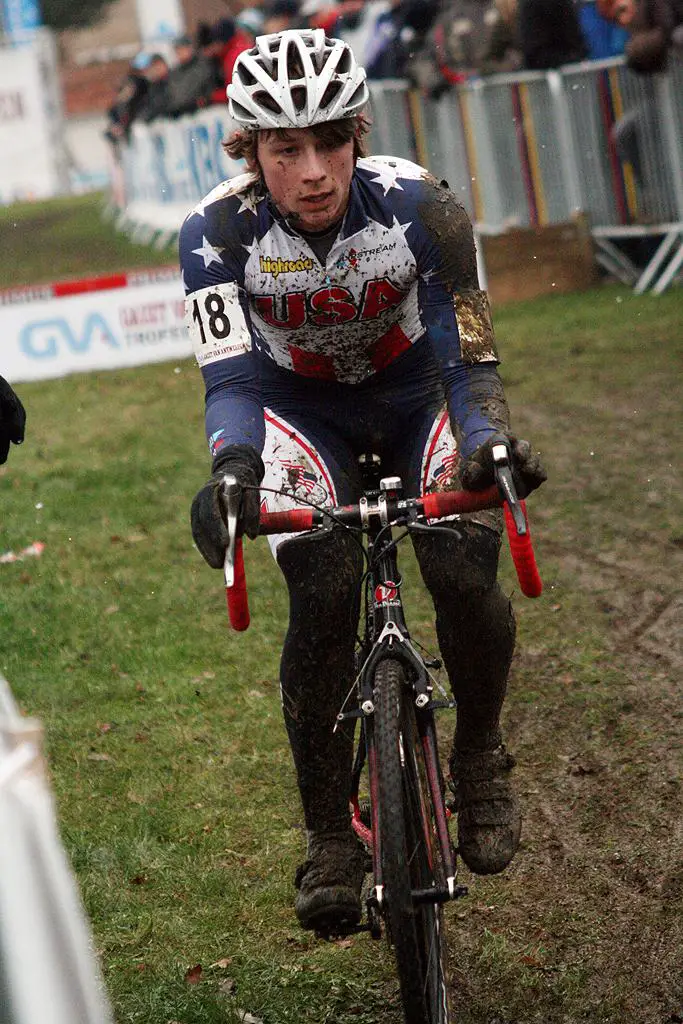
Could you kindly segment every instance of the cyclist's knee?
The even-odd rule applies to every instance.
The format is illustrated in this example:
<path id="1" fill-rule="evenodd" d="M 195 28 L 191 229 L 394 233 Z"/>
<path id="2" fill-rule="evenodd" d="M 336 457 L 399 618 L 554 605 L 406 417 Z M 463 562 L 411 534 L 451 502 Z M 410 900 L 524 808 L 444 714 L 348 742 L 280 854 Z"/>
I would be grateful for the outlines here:
<path id="1" fill-rule="evenodd" d="M 495 587 L 500 546 L 500 537 L 497 532 L 474 522 L 457 522 L 452 525 L 452 537 L 440 533 L 416 535 L 413 540 L 424 583 L 436 601 L 441 594 L 451 596 L 458 594 L 463 596 L 481 594 Z"/>
<path id="2" fill-rule="evenodd" d="M 338 529 L 304 535 L 285 542 L 278 549 L 277 560 L 288 585 L 292 613 L 320 620 L 335 620 L 341 625 L 352 619 L 354 631 L 358 613 L 358 592 L 362 569 L 362 551 L 356 540 L 346 531 Z"/>

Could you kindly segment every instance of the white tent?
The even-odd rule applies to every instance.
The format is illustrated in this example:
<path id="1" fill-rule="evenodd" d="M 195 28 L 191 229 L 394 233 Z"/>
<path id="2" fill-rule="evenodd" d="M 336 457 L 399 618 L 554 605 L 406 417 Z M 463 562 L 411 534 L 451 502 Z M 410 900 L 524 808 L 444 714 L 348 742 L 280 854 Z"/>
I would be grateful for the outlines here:
<path id="1" fill-rule="evenodd" d="M 0 1022 L 11 1024 L 111 1024 L 112 1019 L 93 949 L 91 936 L 75 882 L 58 833 L 54 804 L 47 780 L 42 754 L 42 729 L 38 721 L 21 717 L 6 682 L 0 675 Z"/>

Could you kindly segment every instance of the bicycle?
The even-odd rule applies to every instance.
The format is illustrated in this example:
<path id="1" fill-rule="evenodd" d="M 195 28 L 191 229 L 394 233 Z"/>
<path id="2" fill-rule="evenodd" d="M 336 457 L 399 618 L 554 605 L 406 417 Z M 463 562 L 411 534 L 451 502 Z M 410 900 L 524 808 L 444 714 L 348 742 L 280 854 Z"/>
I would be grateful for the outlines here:
<path id="1" fill-rule="evenodd" d="M 528 596 L 538 596 L 542 588 L 532 548 L 525 507 L 515 492 L 506 444 L 493 444 L 496 485 L 483 492 L 441 492 L 405 499 L 399 477 L 380 478 L 379 457 L 370 455 L 360 457 L 365 490 L 358 504 L 329 508 L 308 507 L 262 514 L 260 534 L 294 532 L 339 525 L 365 535 L 367 567 L 364 577 L 364 630 L 358 646 L 355 683 L 356 707 L 339 709 L 338 723 L 362 723 L 354 757 L 350 803 L 352 828 L 372 859 L 372 882 L 366 898 L 366 922 L 349 930 L 366 931 L 377 940 L 385 930 L 394 951 L 406 1024 L 447 1024 L 450 1018 L 442 905 L 466 894 L 466 887 L 458 883 L 457 855 L 449 832 L 445 782 L 439 759 L 434 711 L 456 707 L 444 692 L 435 700 L 432 670 L 440 667 L 440 661 L 424 657 L 410 638 L 404 615 L 396 546 L 412 532 L 445 529 L 426 523 L 456 514 L 503 504 L 513 558 L 522 590 Z M 241 538 L 235 538 L 237 481 L 227 475 L 223 482 L 228 511 L 227 524 L 230 540 L 225 561 L 226 593 L 231 624 L 239 631 L 248 628 L 249 618 Z M 368 802 L 360 801 L 361 781 L 367 768 Z M 391 529 L 402 526 L 405 531 L 395 538 Z"/>

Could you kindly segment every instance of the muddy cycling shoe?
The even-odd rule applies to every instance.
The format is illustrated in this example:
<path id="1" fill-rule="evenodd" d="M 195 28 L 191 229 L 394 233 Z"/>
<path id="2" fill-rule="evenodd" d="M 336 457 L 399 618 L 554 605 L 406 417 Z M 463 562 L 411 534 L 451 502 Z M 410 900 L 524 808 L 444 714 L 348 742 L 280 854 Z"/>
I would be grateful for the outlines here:
<path id="1" fill-rule="evenodd" d="M 460 856 L 471 871 L 482 875 L 500 873 L 511 862 L 518 848 L 521 834 L 521 816 L 518 802 L 511 785 L 509 774 L 516 762 L 502 744 L 496 748 L 482 751 L 453 751 L 450 762 L 455 809 L 458 817 L 458 843 Z"/>
<path id="2" fill-rule="evenodd" d="M 295 906 L 297 918 L 304 929 L 312 929 L 323 934 L 332 934 L 352 928 L 360 922 L 361 916 L 360 894 L 365 871 L 365 855 L 354 834 L 350 831 L 308 836 L 308 859 L 298 867 L 294 883 L 298 891 Z"/>

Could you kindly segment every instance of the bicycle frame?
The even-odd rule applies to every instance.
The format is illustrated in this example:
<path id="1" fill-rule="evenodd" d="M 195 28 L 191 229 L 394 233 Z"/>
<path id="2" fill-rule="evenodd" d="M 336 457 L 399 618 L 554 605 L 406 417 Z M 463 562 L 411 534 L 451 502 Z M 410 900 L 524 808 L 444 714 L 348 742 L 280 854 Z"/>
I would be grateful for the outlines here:
<path id="1" fill-rule="evenodd" d="M 372 853 L 374 887 L 367 902 L 369 929 L 374 938 L 381 934 L 378 916 L 383 907 L 383 880 L 373 716 L 374 710 L 374 675 L 383 658 L 401 660 L 414 695 L 413 703 L 446 885 L 412 892 L 415 901 L 445 902 L 465 894 L 466 888 L 457 885 L 457 861 L 448 829 L 444 781 L 439 759 L 433 713 L 436 708 L 455 707 L 455 701 L 434 701 L 427 665 L 411 641 L 405 618 L 401 593 L 401 578 L 398 570 L 397 547 L 388 518 L 380 513 L 380 522 L 370 522 L 366 531 L 369 568 L 365 580 L 365 628 L 360 647 L 361 663 L 357 677 L 358 709 L 340 715 L 340 721 L 361 717 L 362 731 L 356 751 L 352 781 L 351 803 L 353 828 Z M 382 509 L 382 496 L 389 505 L 401 498 L 401 482 L 397 477 L 380 481 L 380 490 L 368 490 L 361 502 L 375 502 Z M 358 793 L 361 775 L 367 760 L 372 828 L 368 829 L 362 821 Z"/>

